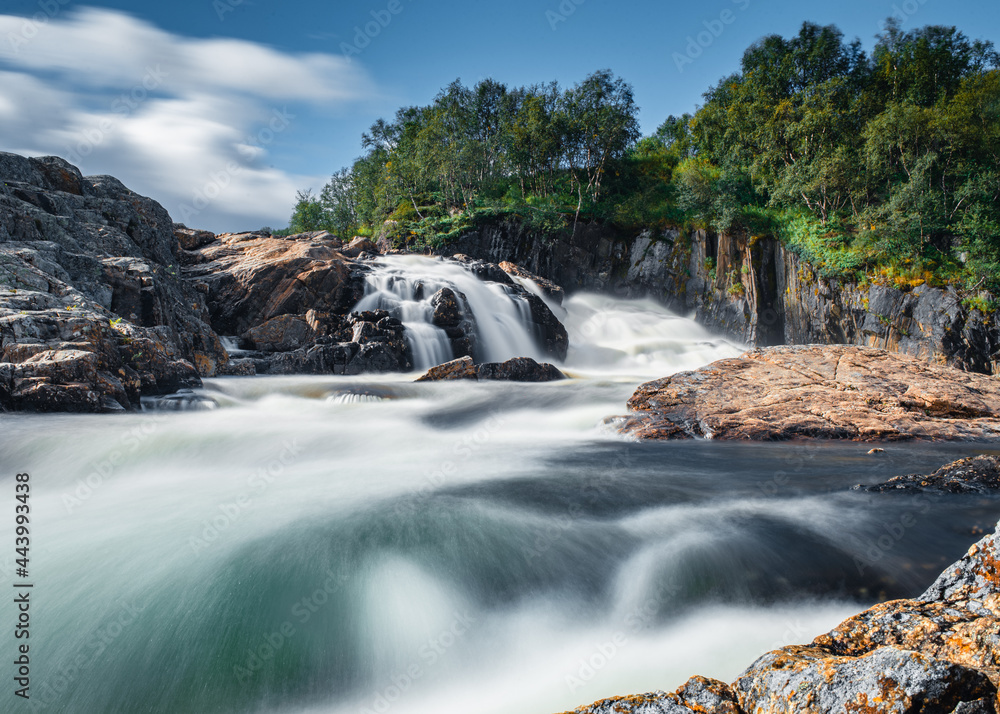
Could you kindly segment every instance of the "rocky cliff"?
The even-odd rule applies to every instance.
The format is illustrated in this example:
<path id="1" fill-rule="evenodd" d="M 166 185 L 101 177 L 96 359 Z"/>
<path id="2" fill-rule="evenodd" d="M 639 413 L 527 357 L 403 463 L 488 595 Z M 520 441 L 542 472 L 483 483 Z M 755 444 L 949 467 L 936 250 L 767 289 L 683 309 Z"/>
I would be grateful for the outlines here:
<path id="1" fill-rule="evenodd" d="M 111 176 L 83 177 L 75 167 L 56 157 L 30 158 L 0 152 L 0 409 L 28 409 L 38 411 L 114 411 L 136 409 L 142 395 L 164 394 L 200 384 L 200 376 L 212 375 L 229 360 L 216 334 L 208 325 L 208 313 L 202 295 L 179 277 L 178 248 L 169 214 L 156 202 L 133 192 Z"/>
<path id="2" fill-rule="evenodd" d="M 635 235 L 596 225 L 581 225 L 573 235 L 554 238 L 533 233 L 516 222 L 502 222 L 468 233 L 442 252 L 460 252 L 496 262 L 510 260 L 571 290 L 594 290 L 622 297 L 653 297 L 677 312 L 693 315 L 700 323 L 753 347 L 793 344 L 852 344 L 877 347 L 968 370 L 992 374 L 1000 370 L 1000 323 L 998 317 L 965 307 L 956 289 L 938 289 L 923 285 L 907 291 L 876 284 L 863 284 L 823 279 L 815 269 L 775 239 L 672 229 Z"/>

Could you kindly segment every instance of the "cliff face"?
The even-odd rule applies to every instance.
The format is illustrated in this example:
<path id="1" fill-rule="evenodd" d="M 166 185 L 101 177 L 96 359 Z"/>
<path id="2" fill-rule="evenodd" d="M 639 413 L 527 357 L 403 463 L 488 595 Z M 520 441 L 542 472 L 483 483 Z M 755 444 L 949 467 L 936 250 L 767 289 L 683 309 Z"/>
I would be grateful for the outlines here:
<path id="1" fill-rule="evenodd" d="M 876 347 L 975 372 L 992 374 L 1000 370 L 1000 325 L 996 316 L 965 308 L 956 290 L 921 286 L 906 292 L 887 286 L 827 280 L 779 242 L 771 238 L 749 239 L 742 236 L 695 231 L 687 234 L 673 228 L 660 233 L 625 234 L 594 225 L 581 226 L 573 236 L 554 240 L 529 232 L 516 222 L 487 226 L 447 247 L 446 253 L 464 253 L 495 262 L 510 260 L 571 290 L 595 290 L 623 297 L 651 297 L 727 336 L 753 346 L 793 344 L 852 344 Z"/>

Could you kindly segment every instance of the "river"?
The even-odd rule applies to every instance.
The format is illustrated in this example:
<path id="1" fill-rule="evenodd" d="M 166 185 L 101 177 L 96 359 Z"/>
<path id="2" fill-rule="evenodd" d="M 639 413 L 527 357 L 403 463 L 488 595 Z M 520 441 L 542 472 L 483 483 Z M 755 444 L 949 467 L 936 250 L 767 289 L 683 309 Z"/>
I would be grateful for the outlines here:
<path id="1" fill-rule="evenodd" d="M 890 445 L 877 457 L 858 444 L 635 443 L 616 435 L 611 421 L 640 382 L 737 354 L 741 349 L 652 303 L 581 294 L 555 306 L 570 333 L 571 349 L 563 368 L 574 379 L 544 384 L 461 382 L 414 384 L 413 375 L 219 378 L 182 400 L 150 402 L 149 411 L 130 415 L 1 415 L 0 482 L 12 499 L 15 472 L 32 474 L 32 545 L 31 711 L 100 714 L 246 712 L 305 714 L 383 713 L 552 714 L 607 696 L 677 687 L 695 673 L 730 681 L 757 656 L 774 647 L 805 642 L 877 600 L 916 595 L 997 519 L 997 500 L 983 497 L 916 497 L 852 492 L 850 485 L 921 471 L 982 450 L 969 445 Z M 446 346 L 429 330 L 411 274 L 426 272 L 425 283 L 467 279 L 435 261 L 387 261 L 364 300 L 397 310 L 427 360 L 439 359 Z M 527 350 L 516 327 L 524 309 L 487 306 L 498 296 L 462 282 L 483 326 L 491 357 L 502 358 Z M 12 508 L 0 527 L 8 555 L 0 556 L 5 581 L 14 575 Z M 14 656 L 13 630 L 4 626 L 2 657 Z M 16 621 L 12 598 L 4 597 L 2 623 Z"/>

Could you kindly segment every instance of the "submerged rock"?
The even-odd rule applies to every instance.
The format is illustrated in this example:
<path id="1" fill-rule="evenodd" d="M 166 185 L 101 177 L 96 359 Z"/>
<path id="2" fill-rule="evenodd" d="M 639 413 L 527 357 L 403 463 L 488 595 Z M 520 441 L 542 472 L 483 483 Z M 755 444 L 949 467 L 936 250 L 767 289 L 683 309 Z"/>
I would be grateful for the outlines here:
<path id="1" fill-rule="evenodd" d="M 862 441 L 924 439 L 979 439 L 1000 437 L 1000 381 L 985 375 L 965 372 L 878 349 L 846 345 L 761 348 L 736 358 L 720 360 L 696 371 L 682 373 L 641 385 L 627 404 L 634 412 L 619 426 L 623 432 L 644 439 L 709 438 L 729 440 L 848 439 Z"/>
<path id="2" fill-rule="evenodd" d="M 987 493 L 1000 490 L 1000 458 L 994 456 L 983 455 L 958 460 L 942 467 L 930 475 L 911 474 L 894 477 L 881 484 L 854 486 L 855 490 L 871 492 L 899 492 L 980 493 Z"/>
<path id="3" fill-rule="evenodd" d="M 484 363 L 477 366 L 471 357 L 466 356 L 434 367 L 415 381 L 419 382 L 466 379 L 492 381 L 543 382 L 565 379 L 565 375 L 553 365 L 546 363 L 539 363 L 530 358 L 514 358 L 501 363 Z"/>

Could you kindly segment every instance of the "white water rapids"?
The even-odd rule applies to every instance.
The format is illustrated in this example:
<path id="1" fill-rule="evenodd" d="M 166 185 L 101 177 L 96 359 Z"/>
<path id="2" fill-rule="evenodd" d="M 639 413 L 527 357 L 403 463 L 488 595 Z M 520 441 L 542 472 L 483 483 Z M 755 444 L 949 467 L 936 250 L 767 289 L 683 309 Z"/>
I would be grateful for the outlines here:
<path id="1" fill-rule="evenodd" d="M 560 313 L 572 340 L 564 370 L 575 379 L 545 384 L 466 382 L 415 384 L 412 376 L 212 378 L 198 394 L 218 405 L 216 409 L 122 415 L 0 415 L 0 486 L 9 505 L 17 471 L 32 477 L 32 705 L 39 711 L 98 714 L 246 712 L 284 714 L 554 714 L 606 696 L 676 688 L 695 673 L 730 681 L 760 653 L 783 644 L 804 643 L 880 597 L 914 595 L 973 541 L 967 526 L 991 520 L 991 501 L 941 500 L 931 518 L 922 503 L 849 492 L 846 486 L 941 464 L 969 448 L 925 446 L 888 449 L 884 459 L 871 460 L 860 446 L 753 445 L 698 443 L 640 444 L 620 438 L 602 421 L 622 412 L 637 383 L 737 354 L 740 349 L 650 302 L 575 294 Z M 412 290 L 416 272 L 428 286 L 455 284 L 470 298 L 493 360 L 536 350 L 517 304 L 474 278 L 433 260 L 387 264 L 366 300 L 394 300 L 406 325 L 427 325 L 426 307 Z M 13 576 L 13 508 L 0 521 L 0 569 Z M 9 596 L 0 610 L 0 657 L 11 662 L 15 613 Z M 873 555 L 872 545 L 906 513 L 919 524 Z"/>

